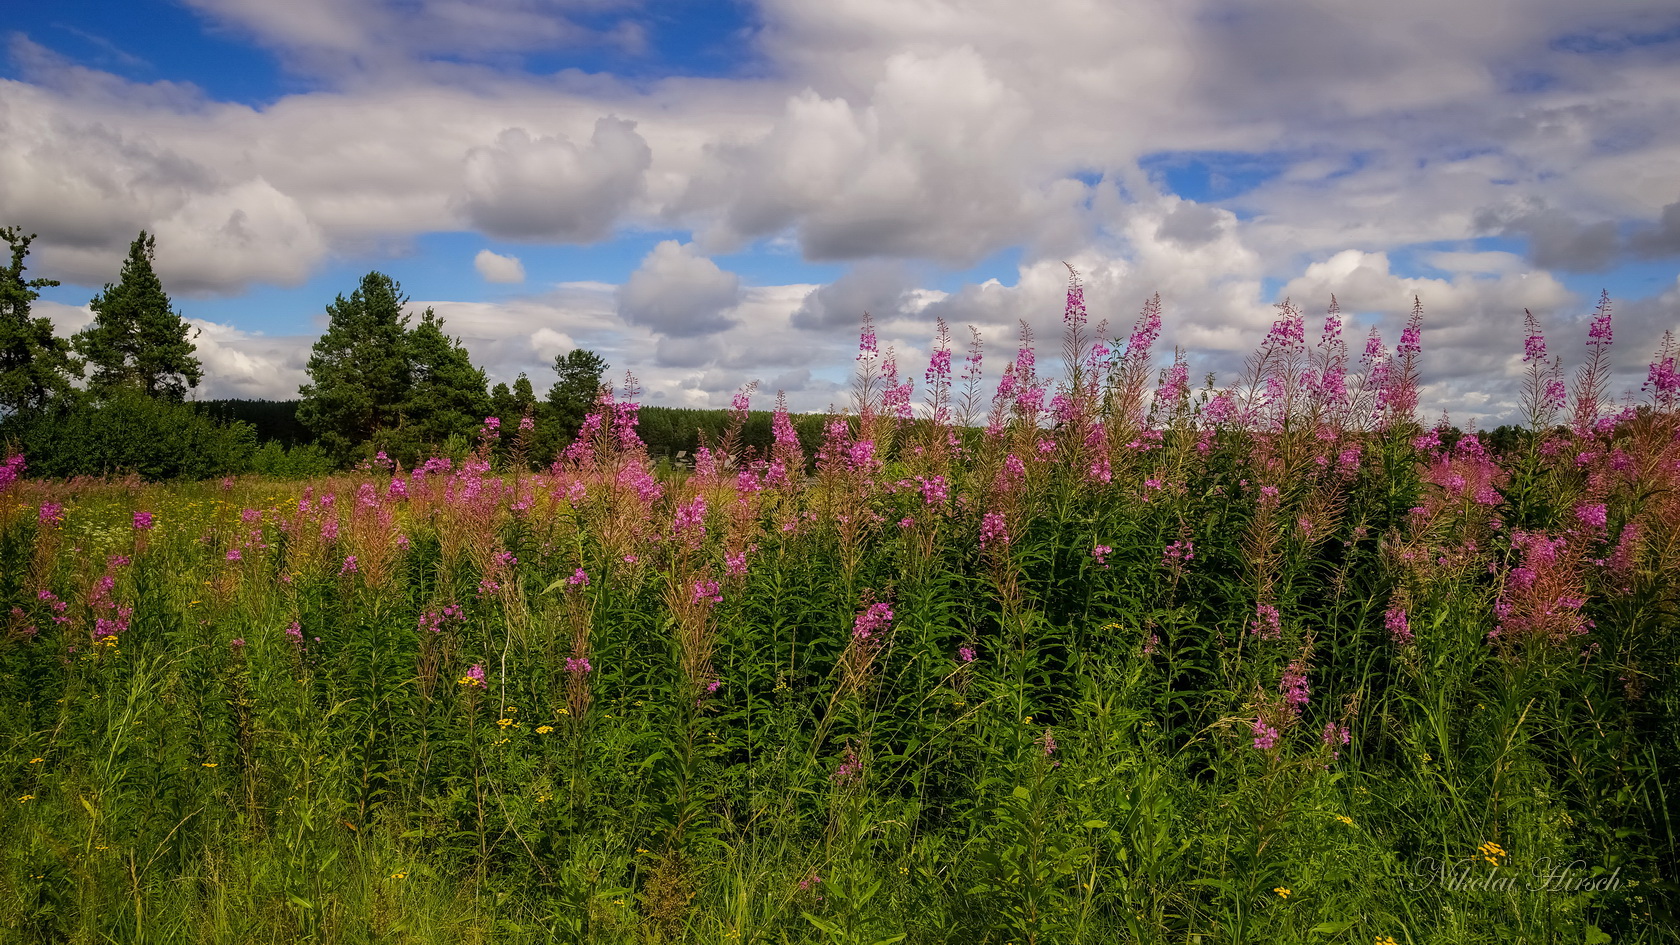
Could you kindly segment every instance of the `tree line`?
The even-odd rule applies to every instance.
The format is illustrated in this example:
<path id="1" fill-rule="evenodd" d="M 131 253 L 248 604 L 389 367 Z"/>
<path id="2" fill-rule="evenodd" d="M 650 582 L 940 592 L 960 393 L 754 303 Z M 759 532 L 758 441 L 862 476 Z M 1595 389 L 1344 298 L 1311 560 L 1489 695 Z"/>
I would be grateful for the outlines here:
<path id="1" fill-rule="evenodd" d="M 381 453 L 408 465 L 435 453 L 462 455 L 488 416 L 503 418 L 511 427 L 527 419 L 529 456 L 549 458 L 570 441 L 597 397 L 609 365 L 596 353 L 578 348 L 555 358 L 556 379 L 541 400 L 527 376 L 493 386 L 458 338 L 446 334 L 444 320 L 429 308 L 412 320 L 399 284 L 386 274 L 370 271 L 348 297 L 340 295 L 326 308 L 330 323 L 313 347 L 297 402 L 279 402 L 267 414 L 289 414 L 286 436 L 258 437 L 259 426 L 233 415 L 253 410 L 187 400 L 205 377 L 192 328 L 175 308 L 154 268 L 155 238 L 143 231 L 131 244 L 119 278 L 91 300 L 92 323 L 69 338 L 58 337 L 50 319 L 34 315 L 31 306 L 55 280 L 25 276 L 33 236 L 9 226 L 0 230 L 11 260 L 0 272 L 0 445 L 26 454 L 33 473 L 54 476 L 136 473 L 148 479 L 197 478 L 248 471 L 308 474 L 354 465 Z"/>

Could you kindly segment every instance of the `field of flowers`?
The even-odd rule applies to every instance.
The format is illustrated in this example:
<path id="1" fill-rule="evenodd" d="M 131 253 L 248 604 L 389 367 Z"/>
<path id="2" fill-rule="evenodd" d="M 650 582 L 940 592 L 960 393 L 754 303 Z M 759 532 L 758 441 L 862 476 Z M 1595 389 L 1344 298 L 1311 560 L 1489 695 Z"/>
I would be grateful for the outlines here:
<path id="1" fill-rule="evenodd" d="M 1680 374 L 1667 341 L 1633 407 L 1608 390 L 1609 304 L 1593 318 L 1584 365 L 1568 379 L 1530 321 L 1527 435 L 1515 451 L 1416 423 L 1420 311 L 1390 353 L 1374 334 L 1350 352 L 1333 306 L 1313 344 L 1302 312 L 1288 306 L 1232 387 L 1193 391 L 1184 360 L 1157 371 L 1158 302 L 1120 340 L 1087 325 L 1078 283 L 1069 290 L 1059 382 L 1037 374 L 1032 338 L 983 390 L 980 346 L 954 351 L 943 326 L 918 392 L 865 324 L 853 403 L 807 457 L 782 409 L 770 455 L 748 456 L 727 436 L 682 470 L 658 472 L 637 437 L 634 383 L 603 401 L 553 468 L 528 472 L 517 422 L 487 421 L 475 456 L 291 484 L 249 479 L 176 486 L 27 480 L 27 456 L 7 459 L 0 487 L 0 942 L 550 942 L 883 943 L 1676 942 L 1680 837 Z"/>

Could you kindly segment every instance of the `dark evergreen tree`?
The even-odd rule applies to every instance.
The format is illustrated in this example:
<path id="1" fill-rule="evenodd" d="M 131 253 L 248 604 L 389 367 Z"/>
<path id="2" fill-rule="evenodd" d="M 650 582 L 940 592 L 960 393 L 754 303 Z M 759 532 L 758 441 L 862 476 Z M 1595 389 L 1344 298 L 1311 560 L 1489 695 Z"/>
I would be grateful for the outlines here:
<path id="1" fill-rule="evenodd" d="M 399 427 L 411 392 L 412 374 L 404 297 L 397 282 L 380 272 L 370 272 L 348 299 L 341 295 L 327 308 L 329 327 L 314 345 L 307 369 L 312 382 L 301 387 L 298 419 L 316 435 L 319 443 L 339 462 L 350 459 L 359 445 L 370 440 L 377 431 Z"/>
<path id="2" fill-rule="evenodd" d="M 525 373 L 521 372 L 516 379 L 513 389 L 514 405 L 516 415 L 522 418 L 528 415 L 534 416 L 538 406 L 532 383 Z"/>
<path id="3" fill-rule="evenodd" d="M 181 401 L 187 389 L 196 387 L 204 375 L 186 322 L 172 309 L 170 300 L 154 270 L 155 239 L 143 231 L 132 243 L 118 283 L 108 285 L 90 304 L 95 316 L 93 324 L 73 337 L 73 346 L 93 371 L 88 383 L 89 391 L 101 398 L 118 389 L 135 389 L 150 397 Z"/>
<path id="4" fill-rule="evenodd" d="M 514 424 L 527 415 L 535 416 L 537 405 L 533 387 L 527 375 L 520 372 L 511 390 L 506 383 L 498 383 L 492 392 L 492 412 L 506 424 Z"/>
<path id="5" fill-rule="evenodd" d="M 505 382 L 498 382 L 491 391 L 491 411 L 493 415 L 499 418 L 511 415 L 514 401 L 511 390 Z"/>
<path id="6" fill-rule="evenodd" d="M 469 353 L 460 343 L 442 332 L 444 321 L 428 308 L 408 337 L 408 354 L 413 379 L 404 408 L 405 421 L 421 442 L 429 445 L 442 444 L 452 436 L 470 437 L 492 410 L 485 372 L 472 364 Z"/>
<path id="7" fill-rule="evenodd" d="M 39 297 L 38 288 L 59 285 L 56 281 L 45 279 L 24 280 L 25 260 L 34 235 L 24 236 L 12 227 L 0 228 L 0 236 L 10 249 L 11 263 L 0 270 L 0 417 L 41 410 L 51 401 L 71 391 L 70 379 L 77 371 L 68 341 L 55 336 L 50 319 L 31 317 L 31 303 Z"/>
<path id="8" fill-rule="evenodd" d="M 540 441 L 543 453 L 563 447 L 574 439 L 586 416 L 598 398 L 608 363 L 593 351 L 575 349 L 564 355 L 558 355 L 553 366 L 558 378 L 549 391 L 544 412 L 544 431 Z"/>

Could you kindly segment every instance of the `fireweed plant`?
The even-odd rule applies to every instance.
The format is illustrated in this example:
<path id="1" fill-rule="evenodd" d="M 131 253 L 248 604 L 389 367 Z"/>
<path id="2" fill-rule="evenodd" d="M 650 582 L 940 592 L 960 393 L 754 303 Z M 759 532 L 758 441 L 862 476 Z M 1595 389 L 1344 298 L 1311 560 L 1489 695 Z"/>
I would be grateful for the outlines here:
<path id="1" fill-rule="evenodd" d="M 302 485 L 246 479 L 181 486 L 27 480 L 25 455 L 0 468 L 0 942 L 960 942 L 1674 942 L 1680 753 L 1680 374 L 1667 337 L 1636 400 L 1610 401 L 1610 302 L 1591 318 L 1585 361 L 1571 378 L 1527 319 L 1525 430 L 1515 449 L 1416 421 L 1423 310 L 1416 307 L 1392 349 L 1375 333 L 1353 340 L 1334 300 L 1320 323 L 1288 302 L 1234 384 L 1194 388 L 1183 352 L 1159 368 L 1160 299 L 1124 335 L 1089 325 L 1077 273 L 1068 287 L 1059 379 L 1046 376 L 1026 327 L 987 385 L 978 334 L 960 351 L 942 321 L 920 383 L 864 322 L 851 403 L 804 444 L 778 397 L 768 455 L 740 447 L 754 389 L 736 396 L 733 429 L 682 469 L 660 475 L 639 438 L 635 380 L 604 396 L 550 470 L 527 472 L 529 426 L 486 420 L 474 456 L 400 469 L 385 461 Z"/>

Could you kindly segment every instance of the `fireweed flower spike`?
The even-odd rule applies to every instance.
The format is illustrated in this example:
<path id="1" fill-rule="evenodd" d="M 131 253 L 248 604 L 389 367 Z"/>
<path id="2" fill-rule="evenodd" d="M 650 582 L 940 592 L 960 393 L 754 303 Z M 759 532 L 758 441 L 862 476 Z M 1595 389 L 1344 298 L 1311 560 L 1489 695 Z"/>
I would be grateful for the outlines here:
<path id="1" fill-rule="evenodd" d="M 1250 627 L 1251 633 L 1264 640 L 1275 640 L 1281 637 L 1281 615 L 1276 607 L 1268 604 L 1259 604 L 1257 608 L 1257 615 Z"/>
<path id="2" fill-rule="evenodd" d="M 481 664 L 473 664 L 462 678 L 458 681 L 459 685 L 472 689 L 486 689 L 487 685 L 483 668 Z"/>
<path id="3" fill-rule="evenodd" d="M 13 454 L 0 463 L 0 492 L 4 492 L 20 478 L 27 467 L 23 454 Z"/>

